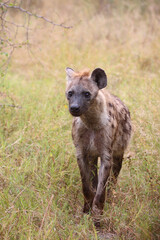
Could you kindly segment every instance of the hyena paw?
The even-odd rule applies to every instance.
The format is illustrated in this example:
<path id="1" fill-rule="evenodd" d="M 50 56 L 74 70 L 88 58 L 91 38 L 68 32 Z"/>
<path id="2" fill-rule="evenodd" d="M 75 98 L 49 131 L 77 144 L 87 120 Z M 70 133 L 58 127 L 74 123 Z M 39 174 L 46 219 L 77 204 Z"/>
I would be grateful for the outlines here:
<path id="1" fill-rule="evenodd" d="M 103 210 L 98 208 L 95 204 L 92 208 L 92 216 L 94 224 L 96 228 L 100 227 L 101 214 L 102 215 L 103 214 Z"/>
<path id="2" fill-rule="evenodd" d="M 87 213 L 89 213 L 91 209 L 92 203 L 88 202 L 85 202 L 84 205 L 83 209 L 83 213 L 89 214 Z"/>

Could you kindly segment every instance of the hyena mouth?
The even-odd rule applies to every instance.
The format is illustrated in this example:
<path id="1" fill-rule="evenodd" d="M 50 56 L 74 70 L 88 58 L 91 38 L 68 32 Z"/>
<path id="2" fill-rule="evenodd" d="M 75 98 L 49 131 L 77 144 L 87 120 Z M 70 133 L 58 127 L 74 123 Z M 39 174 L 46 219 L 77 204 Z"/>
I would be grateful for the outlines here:
<path id="1" fill-rule="evenodd" d="M 75 112 L 70 110 L 71 115 L 75 117 L 81 116 L 83 114 L 79 111 L 80 112 Z"/>
<path id="2" fill-rule="evenodd" d="M 70 106 L 70 110 L 69 108 L 70 113 L 74 116 L 80 116 L 82 114 L 80 108 L 80 106 L 76 105 Z"/>

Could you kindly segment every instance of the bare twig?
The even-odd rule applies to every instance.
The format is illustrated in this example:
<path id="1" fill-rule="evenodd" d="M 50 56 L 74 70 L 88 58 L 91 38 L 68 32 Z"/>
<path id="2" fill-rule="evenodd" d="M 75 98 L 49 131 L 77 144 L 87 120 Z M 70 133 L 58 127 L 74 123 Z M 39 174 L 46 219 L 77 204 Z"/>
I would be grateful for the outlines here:
<path id="1" fill-rule="evenodd" d="M 25 25 L 17 24 L 13 22 L 9 21 L 2 17 L 0 17 L 2 21 L 6 22 L 5 23 L 13 25 L 20 28 L 25 28 L 26 29 Z M 28 28 L 28 30 L 31 30 L 31 28 Z"/>
<path id="2" fill-rule="evenodd" d="M 6 66 L 4 70 L 3 69 L 4 74 L 7 72 L 8 66 L 13 53 L 15 48 L 17 47 L 14 45 L 10 46 L 12 47 L 9 55 L 7 59 L 1 67 L 1 69 L 5 66 Z"/>
<path id="3" fill-rule="evenodd" d="M 73 28 L 71 27 L 73 26 L 68 26 L 64 24 L 64 22 L 59 24 L 45 17 L 32 12 L 27 10 L 22 7 L 21 8 L 22 2 L 21 0 L 18 5 L 16 0 L 14 1 L 8 0 L 6 1 L 0 2 L 0 54 L 4 55 L 1 59 L 0 64 L 0 80 L 3 81 L 7 72 L 10 61 L 12 56 L 15 49 L 23 46 L 27 46 L 28 50 L 30 50 L 29 47 L 29 31 L 32 30 L 29 26 L 30 24 L 30 18 L 33 17 L 38 18 L 36 19 L 41 19 L 55 27 L 55 26 L 60 27 L 67 29 Z M 17 10 L 18 11 L 22 13 L 26 18 L 25 22 L 23 24 L 19 24 L 14 21 L 16 20 L 11 20 L 7 19 L 9 9 Z M 16 38 L 18 34 L 19 28 L 24 28 L 25 32 L 26 40 L 22 42 L 18 42 Z"/>
<path id="4" fill-rule="evenodd" d="M 54 23 L 53 21 L 43 16 L 42 16 L 32 13 L 29 11 L 19 6 L 13 5 L 8 5 L 5 3 L 0 3 L 0 6 L 1 8 L 4 7 L 8 9 L 9 8 L 17 9 L 22 12 L 26 13 L 27 15 L 36 17 L 37 18 L 42 19 L 47 22 L 55 26 L 62 27 L 68 29 L 72 28 L 72 26 L 68 26 L 61 24 Z"/>
<path id="5" fill-rule="evenodd" d="M 14 104 L 10 105 L 12 104 L 0 104 L 1 107 L 10 107 L 17 108 L 21 109 L 23 107 L 16 105 L 12 105 Z"/>

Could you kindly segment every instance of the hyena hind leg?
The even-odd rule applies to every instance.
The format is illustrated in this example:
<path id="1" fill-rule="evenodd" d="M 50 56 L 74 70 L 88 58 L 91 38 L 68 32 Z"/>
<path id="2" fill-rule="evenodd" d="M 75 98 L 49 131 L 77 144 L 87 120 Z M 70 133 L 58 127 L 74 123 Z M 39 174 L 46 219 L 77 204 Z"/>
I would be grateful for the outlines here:
<path id="1" fill-rule="evenodd" d="M 119 174 L 122 167 L 122 165 L 123 157 L 124 153 L 118 156 L 116 155 L 113 155 L 113 165 L 112 169 L 113 175 L 113 182 L 114 180 L 116 184 L 117 181 L 117 178 Z"/>
<path id="2" fill-rule="evenodd" d="M 123 156 L 124 153 L 123 153 L 119 155 L 113 155 L 113 163 L 110 175 L 109 181 L 107 185 L 107 200 L 110 202 L 112 198 L 112 196 L 113 190 L 117 182 L 117 179 L 121 169 L 122 168 Z"/>

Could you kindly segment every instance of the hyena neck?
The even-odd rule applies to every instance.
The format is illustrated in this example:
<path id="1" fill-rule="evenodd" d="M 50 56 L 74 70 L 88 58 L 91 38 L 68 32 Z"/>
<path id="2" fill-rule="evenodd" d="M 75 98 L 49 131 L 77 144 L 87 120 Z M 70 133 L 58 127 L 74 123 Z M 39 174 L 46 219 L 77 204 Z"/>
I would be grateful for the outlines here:
<path id="1" fill-rule="evenodd" d="M 104 94 L 100 91 L 99 92 L 97 96 L 94 100 L 94 101 L 85 114 L 84 114 L 80 117 L 83 122 L 88 129 L 101 129 L 108 124 L 108 119 L 109 119 L 106 107 L 106 102 Z"/>

